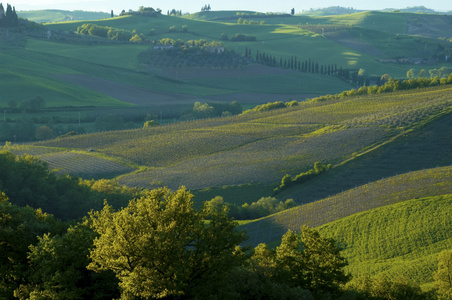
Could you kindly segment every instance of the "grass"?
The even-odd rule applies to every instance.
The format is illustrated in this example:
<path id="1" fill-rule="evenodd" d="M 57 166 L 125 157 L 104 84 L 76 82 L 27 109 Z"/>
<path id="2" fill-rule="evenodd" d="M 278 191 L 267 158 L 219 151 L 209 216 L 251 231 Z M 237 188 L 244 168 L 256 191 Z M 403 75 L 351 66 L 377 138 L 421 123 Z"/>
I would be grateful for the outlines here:
<path id="1" fill-rule="evenodd" d="M 70 20 L 90 20 L 101 19 L 105 18 L 110 17 L 110 14 L 101 12 L 77 11 L 55 10 L 35 10 L 31 11 L 18 11 L 17 13 L 19 18 L 24 18 L 37 23 L 62 22 Z"/>
<path id="2" fill-rule="evenodd" d="M 285 173 L 294 175 L 311 168 L 316 161 L 340 165 L 344 161 L 356 157 L 352 161 L 337 169 L 339 175 L 347 166 L 364 157 L 371 157 L 379 145 L 391 140 L 397 135 L 402 135 L 419 128 L 436 118 L 450 114 L 451 101 L 450 96 L 451 87 L 443 86 L 421 90 L 400 92 L 389 94 L 354 97 L 331 101 L 304 102 L 295 107 L 259 113 L 249 113 L 234 117 L 210 119 L 181 123 L 145 129 L 98 133 L 53 140 L 38 144 L 44 146 L 83 150 L 93 148 L 103 155 L 145 167 L 141 172 L 121 176 L 118 180 L 124 184 L 134 186 L 155 187 L 156 183 L 176 189 L 182 184 L 193 190 L 201 190 L 209 187 L 236 186 L 251 184 L 277 185 Z M 279 196 L 285 199 L 292 198 L 301 203 L 298 189 L 290 189 Z M 237 203 L 250 201 L 248 197 L 234 201 Z M 349 172 L 354 172 L 361 167 L 355 167 Z M 368 174 L 361 178 L 371 178 Z M 223 195 L 230 194 L 230 190 Z M 447 150 L 447 138 L 445 146 Z"/>
<path id="3" fill-rule="evenodd" d="M 322 226 L 319 230 L 322 236 L 334 238 L 341 245 L 345 248 L 343 255 L 348 259 L 350 264 L 347 270 L 354 275 L 373 275 L 384 272 L 393 278 L 405 276 L 418 283 L 428 287 L 433 280 L 433 272 L 437 270 L 437 256 L 443 250 L 449 250 L 452 246 L 452 238 L 451 231 L 452 225 L 450 217 L 452 205 L 452 194 L 410 200 L 360 213 Z"/>
<path id="4" fill-rule="evenodd" d="M 2 96 L 0 100 L 0 105 L 6 107 L 8 102 L 13 100 L 18 103 L 40 96 L 44 98 L 48 107 L 75 106 L 121 106 L 126 104 L 111 97 L 57 79 L 51 74 L 59 74 L 78 73 L 66 67 L 51 63 L 50 59 L 46 61 L 38 58 L 30 57 L 22 49 L 17 49 L 13 52 L 0 49 L 0 56 L 3 63 L 2 71 L 0 69 L 0 87 L 2 91 Z"/>
<path id="5" fill-rule="evenodd" d="M 244 227 L 252 238 L 248 242 L 253 245 L 263 242 L 271 244 L 276 243 L 287 230 L 298 231 L 303 224 L 312 227 L 318 227 L 330 223 L 334 226 L 334 222 L 363 212 L 408 200 L 431 196 L 450 194 L 452 190 L 452 166 L 418 171 L 383 179 L 352 189 L 318 201 L 301 205 L 289 210 L 248 223 Z"/>

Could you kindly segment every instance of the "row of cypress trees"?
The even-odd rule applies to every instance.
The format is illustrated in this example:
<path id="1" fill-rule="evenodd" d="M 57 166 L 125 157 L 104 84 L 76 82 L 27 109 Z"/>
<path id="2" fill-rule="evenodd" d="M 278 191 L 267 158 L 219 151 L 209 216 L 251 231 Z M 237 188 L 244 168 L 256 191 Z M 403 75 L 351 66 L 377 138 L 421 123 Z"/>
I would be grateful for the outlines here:
<path id="1" fill-rule="evenodd" d="M 15 7 L 13 7 L 9 4 L 7 4 L 6 12 L 5 10 L 2 3 L 0 3 L 0 27 L 7 28 L 13 27 L 17 27 L 19 24 L 18 17 L 15 10 Z"/>

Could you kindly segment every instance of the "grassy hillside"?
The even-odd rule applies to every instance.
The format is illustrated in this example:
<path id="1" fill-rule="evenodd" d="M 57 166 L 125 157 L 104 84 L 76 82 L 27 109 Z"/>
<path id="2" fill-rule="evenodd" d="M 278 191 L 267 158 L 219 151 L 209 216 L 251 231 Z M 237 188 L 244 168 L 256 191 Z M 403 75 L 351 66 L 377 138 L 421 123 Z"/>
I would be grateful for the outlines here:
<path id="1" fill-rule="evenodd" d="M 249 113 L 234 117 L 202 120 L 137 130 L 109 132 L 63 138 L 44 142 L 38 145 L 85 151 L 92 148 L 106 156 L 143 167 L 141 172 L 122 176 L 119 181 L 124 184 L 135 186 L 154 187 L 158 184 L 176 188 L 183 184 L 192 190 L 229 185 L 255 184 L 278 185 L 285 173 L 295 175 L 310 169 L 316 161 L 338 165 L 351 159 L 344 167 L 338 167 L 330 174 L 340 174 L 344 169 L 353 172 L 366 169 L 360 166 L 361 159 L 371 157 L 377 150 L 389 147 L 415 128 L 422 132 L 425 124 L 437 118 L 450 114 L 451 102 L 450 96 L 451 86 L 386 94 L 345 98 L 332 101 L 304 102 L 295 107 L 259 113 Z M 295 197 L 298 189 L 285 192 L 279 197 L 294 198 L 301 204 L 304 199 Z M 372 181 L 379 179 L 364 173 L 360 179 Z M 224 199 L 241 205 L 247 201 L 240 199 Z M 358 165 L 349 169 L 345 168 L 356 161 Z M 343 182 L 342 187 L 355 181 Z M 426 144 L 420 140 L 419 145 L 428 145 L 428 138 Z M 444 139 L 446 148 L 450 140 Z M 389 170 L 397 172 L 396 167 Z M 410 162 L 410 155 L 405 161 Z"/>
<path id="2" fill-rule="evenodd" d="M 449 194 L 452 190 L 452 166 L 418 171 L 383 179 L 339 193 L 333 196 L 317 201 L 301 205 L 295 208 L 248 223 L 244 226 L 251 238 L 249 242 L 255 245 L 261 242 L 272 243 L 277 242 L 287 230 L 298 231 L 302 225 L 316 227 L 333 222 L 353 215 L 380 207 L 408 200 L 431 196 Z"/>
<path id="3" fill-rule="evenodd" d="M 110 17 L 111 15 L 107 13 L 102 12 L 80 11 L 50 10 L 34 10 L 32 11 L 17 11 L 18 17 L 22 18 L 27 19 L 34 22 L 41 23 L 61 22 L 79 20 L 91 20 L 102 19 Z"/>
<path id="4" fill-rule="evenodd" d="M 452 194 L 447 195 L 410 200 L 360 213 L 325 225 L 319 228 L 321 235 L 333 238 L 345 248 L 344 254 L 350 262 L 348 269 L 353 275 L 374 275 L 381 272 L 387 273 L 390 277 L 395 278 L 405 276 L 420 284 L 427 284 L 433 282 L 433 272 L 437 270 L 437 256 L 443 250 L 448 250 L 452 248 L 451 221 L 450 217 L 452 206 Z"/>
<path id="5" fill-rule="evenodd" d="M 24 47 L 2 47 L 0 54 L 6 63 L 1 72 L 9 79 L 1 82 L 3 94 L 0 105 L 6 107 L 9 100 L 20 101 L 38 96 L 45 98 L 47 106 L 115 106 L 127 102 L 142 105 L 147 103 L 141 99 L 153 98 L 153 104 L 157 101 L 174 104 L 176 99 L 191 104 L 198 98 L 214 101 L 228 101 L 237 100 L 254 104 L 278 100 L 299 99 L 351 89 L 349 84 L 329 76 L 303 73 L 273 68 L 249 67 L 244 70 L 209 70 L 166 68 L 149 68 L 138 63 L 137 55 L 151 46 L 138 44 L 120 44 L 100 39 L 80 39 L 72 34 L 76 29 L 87 21 L 72 21 L 47 24 L 45 28 L 68 33 L 48 39 L 28 39 Z M 380 63 L 375 57 L 430 57 L 445 41 L 405 35 L 420 28 L 426 28 L 437 35 L 450 29 L 444 16 L 414 16 L 409 14 L 366 12 L 345 16 L 316 17 L 269 15 L 259 16 L 268 25 L 243 25 L 234 23 L 224 23 L 224 19 L 254 16 L 253 12 L 244 12 L 239 16 L 234 12 L 205 12 L 184 18 L 161 15 L 157 17 L 127 16 L 88 21 L 98 25 L 128 30 L 134 30 L 152 40 L 167 38 L 187 40 L 195 39 L 220 40 L 223 33 L 232 36 L 238 33 L 244 33 L 257 37 L 257 42 L 241 42 L 223 41 L 227 49 L 242 55 L 248 48 L 253 58 L 258 51 L 278 58 L 289 59 L 295 56 L 302 61 L 310 59 L 321 64 L 332 64 L 354 69 L 364 68 L 369 75 L 380 76 L 386 72 L 396 77 L 404 77 L 411 65 L 389 64 Z M 168 32 L 171 26 L 176 26 L 176 32 Z M 188 32 L 181 31 L 184 25 L 188 26 Z M 154 28 L 154 35 L 150 36 L 150 30 Z M 113 84 L 118 89 L 113 92 Z"/>

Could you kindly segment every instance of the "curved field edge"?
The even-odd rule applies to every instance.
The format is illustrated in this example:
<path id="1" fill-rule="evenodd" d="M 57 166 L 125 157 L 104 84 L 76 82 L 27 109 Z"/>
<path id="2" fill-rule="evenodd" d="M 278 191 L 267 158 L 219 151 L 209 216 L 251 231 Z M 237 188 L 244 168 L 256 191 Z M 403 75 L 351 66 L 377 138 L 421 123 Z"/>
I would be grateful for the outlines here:
<path id="1" fill-rule="evenodd" d="M 253 182 L 275 184 L 287 173 L 294 174 L 306 169 L 310 169 L 315 161 L 337 164 L 348 158 L 366 151 L 398 134 L 419 128 L 439 117 L 450 113 L 452 105 L 450 94 L 450 86 L 430 89 L 394 93 L 390 95 L 366 96 L 319 102 L 304 102 L 295 107 L 260 113 L 250 113 L 233 117 L 186 122 L 154 128 L 92 134 L 52 140 L 36 144 L 53 147 L 66 147 L 72 149 L 84 149 L 95 148 L 99 153 L 137 165 L 149 168 L 147 172 L 120 178 L 124 183 L 136 186 L 158 180 L 174 189 L 184 184 L 191 189 L 200 189 L 213 186 L 238 185 Z M 217 176 L 221 170 L 225 176 Z M 244 174 L 240 179 L 235 174 Z"/>
<path id="2" fill-rule="evenodd" d="M 72 150 L 65 148 L 60 148 L 17 144 L 19 145 L 7 145 L 0 148 L 0 150 L 6 150 L 10 151 L 16 155 L 31 155 L 39 157 L 43 161 L 47 163 L 49 169 L 60 175 L 68 174 L 72 176 L 80 177 L 86 179 L 98 179 L 105 178 L 109 179 L 138 171 L 140 167 L 135 165 L 129 164 L 118 159 L 101 154 L 94 151 L 84 151 Z"/>
<path id="3" fill-rule="evenodd" d="M 272 243 L 279 240 L 287 230 L 298 232 L 303 224 L 312 227 L 317 227 L 362 212 L 376 208 L 412 199 L 448 194 L 452 193 L 452 166 L 448 166 L 407 173 L 387 178 L 354 188 L 324 199 L 299 206 L 243 225 L 250 237 L 248 244 L 255 245 L 262 243 Z"/>
<path id="4" fill-rule="evenodd" d="M 448 250 L 452 248 L 452 220 L 450 216 L 452 212 L 452 194 L 410 200 L 395 204 L 370 210 L 329 223 L 319 228 L 320 234 L 325 237 L 333 238 L 345 249 L 342 253 L 348 260 L 350 265 L 346 268 L 353 276 L 366 275 L 374 275 L 384 272 L 393 278 L 404 276 L 428 288 L 433 281 L 433 274 L 437 269 L 437 256 L 443 250 Z"/>

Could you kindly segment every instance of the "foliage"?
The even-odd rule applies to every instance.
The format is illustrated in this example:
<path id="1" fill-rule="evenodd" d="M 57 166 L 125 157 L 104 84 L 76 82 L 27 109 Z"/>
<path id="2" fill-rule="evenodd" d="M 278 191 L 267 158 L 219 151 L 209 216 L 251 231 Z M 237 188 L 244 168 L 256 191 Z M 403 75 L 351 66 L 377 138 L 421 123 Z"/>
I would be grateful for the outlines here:
<path id="1" fill-rule="evenodd" d="M 255 245 L 261 242 L 271 243 L 279 239 L 287 230 L 298 231 L 301 225 L 316 227 L 335 222 L 350 216 L 388 205 L 414 199 L 432 196 L 438 196 L 452 193 L 452 167 L 438 168 L 413 172 L 387 178 L 348 190 L 311 203 L 304 203 L 296 207 L 247 224 L 244 227 L 250 235 L 250 244 Z M 295 196 L 300 192 L 296 191 L 291 194 Z M 423 226 L 421 223 L 412 226 Z M 389 210 L 387 214 L 393 214 Z M 299 199 L 305 200 L 304 196 Z M 389 251 L 385 249 L 380 251 Z"/>
<path id="2" fill-rule="evenodd" d="M 406 277 L 403 276 L 391 279 L 384 273 L 382 273 L 372 278 L 368 276 L 360 276 L 347 283 L 345 290 L 359 294 L 354 296 L 358 299 L 385 299 L 389 300 L 394 299 L 399 299 L 403 300 L 416 299 L 422 300 L 423 299 L 434 299 L 432 293 L 424 292 L 421 289 L 419 284 L 411 281 Z"/>
<path id="3" fill-rule="evenodd" d="M 85 150 L 93 147 L 102 154 L 143 166 L 153 167 L 145 172 L 123 176 L 119 179 L 121 183 L 150 188 L 153 180 L 163 182 L 166 187 L 175 188 L 182 182 L 192 189 L 200 189 L 212 186 L 237 185 L 252 182 L 268 184 L 279 184 L 284 174 L 296 174 L 304 169 L 309 170 L 316 161 L 327 161 L 333 165 L 337 164 L 364 153 L 369 153 L 375 147 L 365 147 L 382 145 L 404 131 L 419 128 L 430 122 L 448 114 L 450 108 L 449 85 L 415 91 L 402 91 L 375 96 L 371 95 L 324 101 L 300 102 L 297 106 L 255 113 L 249 113 L 229 118 L 219 118 L 180 123 L 156 127 L 149 130 L 133 130 L 82 135 L 44 142 L 38 145 Z M 273 172 L 261 172 L 267 166 L 272 168 Z"/>
<path id="4" fill-rule="evenodd" d="M 253 41 L 253 42 L 257 40 L 257 38 L 258 37 L 245 34 L 238 33 L 230 37 L 230 41 L 235 42 L 249 41 Z"/>
<path id="5" fill-rule="evenodd" d="M 265 244 L 260 244 L 254 249 L 254 253 L 251 259 L 255 270 L 263 276 L 268 277 L 281 284 L 285 284 L 291 287 L 296 287 L 309 290 L 314 294 L 330 293 L 338 295 L 340 290 L 340 286 L 348 281 L 349 277 L 345 273 L 344 268 L 347 264 L 346 260 L 340 253 L 341 249 L 336 245 L 335 240 L 321 237 L 317 231 L 305 226 L 301 228 L 301 235 L 299 236 L 291 231 L 288 231 L 283 237 L 280 245 L 274 250 L 269 250 Z"/>
<path id="6" fill-rule="evenodd" d="M 22 208 L 11 204 L 4 192 L 0 192 L 0 291 L 0 298 L 5 299 L 12 299 L 14 292 L 22 285 L 26 285 L 28 281 L 25 275 L 29 270 L 27 255 L 29 245 L 38 243 L 38 236 L 50 232 L 58 233 L 65 227 L 50 215 L 43 213 L 41 209 L 36 210 L 29 207 Z M 2 174 L 4 169 L 2 167 Z"/>
<path id="7" fill-rule="evenodd" d="M 401 90 L 410 90 L 427 87 L 432 87 L 441 85 L 452 84 L 452 74 L 450 74 L 448 78 L 444 78 L 440 80 L 436 77 L 429 79 L 424 77 L 416 79 L 412 78 L 407 80 L 401 80 L 389 78 L 384 80 L 384 84 L 380 86 L 364 86 L 357 90 L 353 89 L 348 91 L 343 91 L 342 93 L 334 95 L 327 95 L 311 99 L 314 101 L 320 101 L 336 99 L 353 96 L 360 95 L 368 95 L 393 92 Z"/>
<path id="8" fill-rule="evenodd" d="M 141 199 L 132 200 L 127 207 L 115 213 L 111 206 L 106 205 L 102 211 L 91 213 L 94 229 L 101 236 L 94 243 L 90 256 L 93 261 L 88 268 L 96 271 L 113 270 L 120 281 L 120 286 L 123 294 L 144 297 L 163 297 L 189 294 L 200 288 L 200 283 L 213 286 L 233 267 L 240 261 L 235 252 L 235 247 L 244 240 L 244 235 L 234 230 L 234 223 L 226 217 L 225 212 L 202 211 L 198 213 L 192 207 L 192 195 L 182 188 L 173 193 L 166 189 L 154 190 Z M 212 219 L 206 227 L 203 221 L 208 216 Z"/>
<path id="9" fill-rule="evenodd" d="M 13 7 L 9 4 L 7 4 L 6 11 L 4 8 L 2 3 L 0 3 L 0 28 L 11 28 L 18 27 L 19 23 L 18 17 L 15 10 L 15 7 Z"/>
<path id="10" fill-rule="evenodd" d="M 287 174 L 282 178 L 281 183 L 278 187 L 274 189 L 275 193 L 280 192 L 289 187 L 295 184 L 299 184 L 307 181 L 325 172 L 330 169 L 332 168 L 331 164 L 325 165 L 324 166 L 321 162 L 317 162 L 314 164 L 314 168 L 309 170 L 309 171 L 296 175 L 292 180 L 292 177 L 288 174 Z"/>
<path id="11" fill-rule="evenodd" d="M 152 127 L 158 126 L 160 125 L 157 121 L 153 120 L 148 120 L 150 121 L 146 121 L 143 126 L 143 128 Z"/>
<path id="12" fill-rule="evenodd" d="M 204 205 L 206 205 L 211 209 L 218 211 L 222 211 L 221 210 L 223 206 L 227 206 L 229 210 L 228 215 L 233 218 L 237 220 L 247 220 L 260 218 L 266 216 L 289 209 L 296 206 L 296 204 L 293 199 L 288 199 L 285 201 L 280 201 L 273 197 L 263 197 L 257 201 L 250 204 L 246 203 L 240 206 L 236 204 L 224 202 L 223 197 L 218 196 L 208 201 L 204 201 Z"/>
<path id="13" fill-rule="evenodd" d="M 434 276 L 436 288 L 438 289 L 438 294 L 444 299 L 452 299 L 452 250 L 443 250 L 438 257 L 438 269 L 435 273 Z"/>
<path id="14" fill-rule="evenodd" d="M 89 220 L 84 220 L 83 222 L 69 227 L 65 233 L 61 235 L 55 235 L 45 234 L 41 237 L 36 245 L 31 245 L 28 257 L 30 265 L 28 277 L 31 282 L 25 286 L 21 286 L 17 293 L 20 299 L 39 299 L 43 298 L 60 299 L 80 299 L 85 298 L 96 299 L 112 299 L 119 296 L 119 292 L 116 279 L 113 272 L 105 272 L 98 274 L 85 268 L 89 265 L 89 249 L 92 247 L 94 238 L 98 236 L 90 227 Z"/>
<path id="15" fill-rule="evenodd" d="M 48 170 L 47 163 L 41 161 L 37 158 L 29 155 L 17 156 L 7 151 L 2 151 L 0 154 L 0 190 L 4 191 L 14 204 L 22 206 L 30 206 L 36 208 L 42 208 L 45 212 L 53 214 L 58 218 L 63 219 L 74 219 L 83 217 L 90 209 L 99 209 L 103 199 L 109 198 L 115 206 L 121 206 L 135 196 L 139 195 L 140 191 L 137 189 L 121 187 L 116 183 L 107 180 L 93 181 L 83 181 L 76 178 L 72 178 L 68 176 L 58 177 L 52 172 Z"/>
<path id="16" fill-rule="evenodd" d="M 96 37 L 107 38 L 113 40 L 140 43 L 142 42 L 144 37 L 142 35 L 136 34 L 136 30 L 129 31 L 121 29 L 113 28 L 105 26 L 100 26 L 96 24 L 91 23 L 87 23 L 78 27 L 76 33 L 83 35 L 98 36 Z"/>

